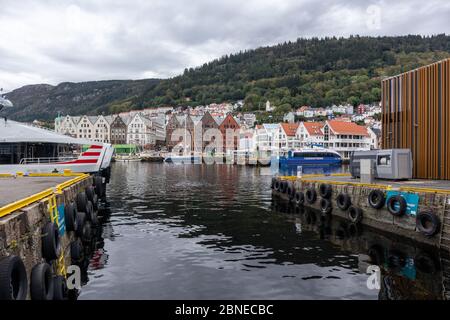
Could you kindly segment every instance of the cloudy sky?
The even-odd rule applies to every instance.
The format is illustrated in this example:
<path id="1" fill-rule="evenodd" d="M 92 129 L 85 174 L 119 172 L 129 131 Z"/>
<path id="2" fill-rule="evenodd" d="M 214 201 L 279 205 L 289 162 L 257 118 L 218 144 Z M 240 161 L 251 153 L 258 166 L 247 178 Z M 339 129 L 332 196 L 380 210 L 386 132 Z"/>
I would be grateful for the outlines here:
<path id="1" fill-rule="evenodd" d="M 228 53 L 311 36 L 388 35 L 450 33 L 450 0 L 398 0 L 394 2 L 385 0 L 367 1 L 348 0 L 344 1 L 317 0 L 94 0 L 0 0 L 0 86 L 8 91 L 26 84 L 45 83 L 55 84 L 65 81 L 80 81 L 110 79 L 132 79 L 173 76 L 182 72 L 185 67 L 193 67 Z"/>

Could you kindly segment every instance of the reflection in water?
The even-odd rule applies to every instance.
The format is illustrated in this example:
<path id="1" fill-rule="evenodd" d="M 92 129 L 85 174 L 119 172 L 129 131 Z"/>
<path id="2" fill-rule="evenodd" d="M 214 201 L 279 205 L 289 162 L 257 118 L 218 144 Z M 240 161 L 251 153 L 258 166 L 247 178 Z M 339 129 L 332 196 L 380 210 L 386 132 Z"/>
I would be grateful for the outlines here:
<path id="1" fill-rule="evenodd" d="M 80 299 L 373 299 L 438 298 L 442 296 L 442 275 L 437 257 L 408 245 L 404 245 L 335 218 L 324 217 L 310 210 L 300 210 L 272 201 L 270 186 L 270 168 L 254 168 L 222 165 L 210 166 L 201 165 L 185 166 L 137 163 L 116 163 L 113 169 L 113 178 L 108 191 L 108 203 L 102 213 L 102 223 L 86 252 L 87 260 Z M 382 279 L 381 290 L 367 289 L 367 265 L 375 263 L 382 266 Z"/>

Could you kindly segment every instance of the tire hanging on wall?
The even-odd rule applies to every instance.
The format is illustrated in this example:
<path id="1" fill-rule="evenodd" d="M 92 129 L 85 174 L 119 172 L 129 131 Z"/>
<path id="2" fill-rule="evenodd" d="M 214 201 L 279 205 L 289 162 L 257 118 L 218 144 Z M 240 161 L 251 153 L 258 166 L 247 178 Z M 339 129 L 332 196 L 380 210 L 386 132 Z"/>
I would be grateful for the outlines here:
<path id="1" fill-rule="evenodd" d="M 363 213 L 362 209 L 359 208 L 354 206 L 350 206 L 348 213 L 348 217 L 351 222 L 356 224 L 360 223 L 363 218 Z"/>
<path id="2" fill-rule="evenodd" d="M 58 228 L 55 223 L 49 222 L 43 227 L 42 232 L 42 255 L 45 260 L 49 262 L 54 260 L 58 258 L 60 254 L 61 250 L 60 237 Z"/>
<path id="3" fill-rule="evenodd" d="M 320 184 L 319 189 L 319 193 L 322 198 L 326 198 L 327 199 L 331 198 L 332 194 L 332 189 L 331 185 L 322 183 L 324 184 Z"/>
<path id="4" fill-rule="evenodd" d="M 274 189 L 279 192 L 281 187 L 281 186 L 280 182 L 277 178 L 274 185 Z"/>
<path id="5" fill-rule="evenodd" d="M 76 217 L 78 227 L 76 232 L 75 233 L 78 238 L 82 238 L 84 234 L 84 227 L 86 220 L 86 213 L 84 212 L 78 212 L 77 215 L 77 219 Z"/>
<path id="6" fill-rule="evenodd" d="M 289 198 L 289 200 L 293 200 L 295 196 L 295 190 L 294 186 L 292 182 L 289 182 L 287 187 L 287 191 L 286 192 Z"/>
<path id="7" fill-rule="evenodd" d="M 41 263 L 36 265 L 32 268 L 30 284 L 30 294 L 32 300 L 53 300 L 54 294 L 54 289 L 53 274 L 50 265 L 46 263 Z"/>
<path id="8" fill-rule="evenodd" d="M 93 200 L 92 203 L 95 211 L 98 211 L 99 207 L 99 200 L 97 194 L 94 194 Z"/>
<path id="9" fill-rule="evenodd" d="M 322 198 L 320 201 L 320 205 L 321 211 L 323 214 L 327 214 L 327 215 L 331 213 L 332 211 L 332 205 L 330 200 L 326 198 Z"/>
<path id="10" fill-rule="evenodd" d="M 83 228 L 83 235 L 81 239 L 84 243 L 88 243 L 92 240 L 93 234 L 92 225 L 91 221 L 86 221 Z"/>
<path id="11" fill-rule="evenodd" d="M 66 280 L 63 276 L 59 275 L 55 276 L 54 276 L 53 280 L 54 286 L 54 293 L 53 300 L 57 300 L 60 301 L 64 300 L 68 300 L 68 289 Z"/>
<path id="12" fill-rule="evenodd" d="M 388 199 L 387 204 L 387 208 L 390 213 L 395 216 L 399 217 L 403 215 L 406 211 L 407 205 L 406 200 L 401 196 L 399 194 Z M 398 203 L 398 208 L 396 207 L 396 203 Z"/>
<path id="13" fill-rule="evenodd" d="M 92 202 L 94 197 L 95 191 L 95 190 L 93 186 L 88 186 L 87 188 L 86 186 L 85 192 L 88 200 Z"/>
<path id="14" fill-rule="evenodd" d="M 419 231 L 425 235 L 429 237 L 431 237 L 435 235 L 439 232 L 441 228 L 441 224 L 440 220 L 438 216 L 430 212 L 426 211 L 419 213 L 416 218 L 416 226 Z"/>
<path id="15" fill-rule="evenodd" d="M 16 256 L 8 256 L 0 260 L 0 300 L 25 300 L 27 296 L 28 288 L 28 283 L 26 269 L 24 264 L 20 257 Z"/>
<path id="16" fill-rule="evenodd" d="M 80 239 L 77 239 L 70 243 L 70 251 L 72 264 L 75 264 L 80 262 L 84 257 L 83 245 Z"/>
<path id="17" fill-rule="evenodd" d="M 380 190 L 373 190 L 369 193 L 368 198 L 368 202 L 371 207 L 376 209 L 380 209 L 384 206 L 386 201 L 385 194 L 385 193 Z"/>
<path id="18" fill-rule="evenodd" d="M 316 202 L 317 198 L 317 193 L 315 189 L 313 188 L 307 188 L 305 195 L 305 199 L 308 204 L 314 204 Z"/>
<path id="19" fill-rule="evenodd" d="M 338 208 L 344 211 L 346 211 L 351 205 L 351 199 L 349 195 L 345 193 L 341 193 L 337 196 L 336 200 L 336 204 Z"/>
<path id="20" fill-rule="evenodd" d="M 283 193 L 287 193 L 288 185 L 287 181 L 282 181 L 281 184 L 281 192 Z"/>
<path id="21" fill-rule="evenodd" d="M 80 212 L 86 212 L 87 204 L 88 200 L 85 192 L 81 192 L 77 194 L 76 199 L 77 211 Z"/>
<path id="22" fill-rule="evenodd" d="M 304 192 L 297 191 L 295 194 L 294 200 L 295 200 L 297 206 L 299 206 L 299 207 L 304 205 L 305 197 L 303 193 Z"/>
<path id="23" fill-rule="evenodd" d="M 101 199 L 104 195 L 104 191 L 103 180 L 101 176 L 96 175 L 95 177 L 94 175 L 94 183 L 95 191 L 99 198 Z"/>
<path id="24" fill-rule="evenodd" d="M 93 216 L 94 212 L 93 205 L 91 201 L 88 201 L 86 207 L 86 212 L 85 210 L 86 215 L 86 219 L 87 221 L 91 221 L 93 220 Z"/>
<path id="25" fill-rule="evenodd" d="M 64 214 L 66 230 L 70 232 L 71 231 L 76 231 L 77 229 L 77 225 L 76 216 L 78 211 L 74 203 L 75 202 L 71 202 L 65 206 Z"/>

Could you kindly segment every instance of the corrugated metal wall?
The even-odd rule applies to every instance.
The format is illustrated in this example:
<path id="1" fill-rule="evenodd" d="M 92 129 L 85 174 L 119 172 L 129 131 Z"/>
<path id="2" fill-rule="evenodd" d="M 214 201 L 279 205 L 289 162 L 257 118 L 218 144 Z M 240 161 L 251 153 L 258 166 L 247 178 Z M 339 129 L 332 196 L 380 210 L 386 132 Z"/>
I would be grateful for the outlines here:
<path id="1" fill-rule="evenodd" d="M 450 58 L 382 81 L 382 145 L 383 149 L 398 148 L 408 148 L 412 150 L 414 167 L 414 177 L 429 179 L 443 179 L 450 180 Z"/>

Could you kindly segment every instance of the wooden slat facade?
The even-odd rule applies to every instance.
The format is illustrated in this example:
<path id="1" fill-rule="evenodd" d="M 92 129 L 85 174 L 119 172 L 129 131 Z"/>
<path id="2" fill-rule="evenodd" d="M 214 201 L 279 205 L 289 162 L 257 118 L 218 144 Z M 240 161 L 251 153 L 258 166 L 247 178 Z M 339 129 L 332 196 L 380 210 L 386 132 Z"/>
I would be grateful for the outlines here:
<path id="1" fill-rule="evenodd" d="M 411 149 L 413 157 L 413 174 L 415 178 L 450 180 L 450 58 L 437 63 L 414 70 L 382 81 L 382 149 L 401 148 Z"/>

